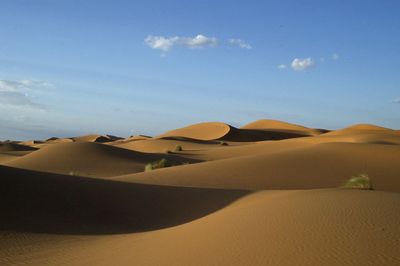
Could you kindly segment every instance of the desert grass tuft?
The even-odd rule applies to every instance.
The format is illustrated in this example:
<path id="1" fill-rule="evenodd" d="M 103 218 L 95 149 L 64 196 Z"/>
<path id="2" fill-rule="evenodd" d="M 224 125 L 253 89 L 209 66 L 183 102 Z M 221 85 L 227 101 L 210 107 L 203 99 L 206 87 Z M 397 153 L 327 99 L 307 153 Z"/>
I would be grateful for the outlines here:
<path id="1" fill-rule="evenodd" d="M 177 145 L 175 148 L 175 151 L 183 151 L 183 149 L 181 145 Z"/>
<path id="2" fill-rule="evenodd" d="M 145 172 L 161 168 L 168 167 L 169 165 L 166 159 L 164 158 L 162 159 L 161 160 L 146 164 L 145 168 Z"/>
<path id="3" fill-rule="evenodd" d="M 360 174 L 355 176 L 354 176 L 347 181 L 344 186 L 346 188 L 364 189 L 367 190 L 373 190 L 373 187 L 370 178 L 368 174 Z"/>

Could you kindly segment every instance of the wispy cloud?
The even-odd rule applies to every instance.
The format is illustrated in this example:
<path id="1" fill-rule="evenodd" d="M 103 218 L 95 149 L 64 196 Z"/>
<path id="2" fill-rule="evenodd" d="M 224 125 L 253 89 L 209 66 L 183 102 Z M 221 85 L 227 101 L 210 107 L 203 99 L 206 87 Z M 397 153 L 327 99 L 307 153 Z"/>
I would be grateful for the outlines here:
<path id="1" fill-rule="evenodd" d="M 229 39 L 228 42 L 230 45 L 234 45 L 240 47 L 238 48 L 247 49 L 249 50 L 252 49 L 252 46 L 248 43 L 245 41 L 241 39 Z"/>
<path id="2" fill-rule="evenodd" d="M 19 106 L 27 107 L 35 109 L 44 109 L 45 106 L 43 104 L 37 103 L 33 100 L 33 98 L 30 94 L 31 92 L 39 89 L 45 87 L 52 87 L 53 85 L 47 82 L 28 80 L 12 81 L 14 80 L 0 80 L 0 105 L 4 105 Z"/>
<path id="3" fill-rule="evenodd" d="M 173 48 L 173 47 L 178 46 L 188 48 L 199 48 L 212 47 L 217 45 L 219 43 L 215 37 L 208 37 L 199 33 L 196 37 L 183 37 L 175 36 L 173 37 L 155 36 L 150 35 L 145 38 L 145 42 L 150 48 L 154 49 L 158 49 L 166 52 Z"/>
<path id="4" fill-rule="evenodd" d="M 292 61 L 291 66 L 293 70 L 298 71 L 303 71 L 308 69 L 314 66 L 315 64 L 313 59 L 309 57 L 310 58 L 299 59 L 301 58 L 296 58 Z"/>
<path id="5" fill-rule="evenodd" d="M 332 60 L 333 60 L 335 61 L 339 59 L 339 55 L 337 53 L 333 53 L 335 54 L 332 54 Z"/>
<path id="6" fill-rule="evenodd" d="M 390 102 L 396 104 L 400 104 L 400 97 L 394 99 Z"/>
<path id="7" fill-rule="evenodd" d="M 285 64 L 281 64 L 276 67 L 279 69 L 286 69 L 287 66 Z"/>

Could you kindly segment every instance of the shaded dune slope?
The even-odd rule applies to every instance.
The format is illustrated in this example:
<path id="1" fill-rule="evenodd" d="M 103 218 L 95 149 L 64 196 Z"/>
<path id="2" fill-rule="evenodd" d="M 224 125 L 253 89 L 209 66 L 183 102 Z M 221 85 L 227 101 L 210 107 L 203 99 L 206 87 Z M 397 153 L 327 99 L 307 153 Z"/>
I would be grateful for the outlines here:
<path id="1" fill-rule="evenodd" d="M 74 239 L 57 236 L 44 237 L 40 236 L 24 235 L 12 243 L 17 246 L 0 249 L 0 262 L 12 262 L 18 264 L 30 263 L 40 265 L 291 265 L 398 265 L 400 261 L 398 249 L 400 210 L 400 194 L 375 191 L 345 190 L 330 190 L 284 191 L 263 191 L 250 194 L 215 212 L 194 221 L 174 227 L 143 233 L 109 236 L 80 236 Z"/>
<path id="2" fill-rule="evenodd" d="M 0 166 L 0 192 L 2 196 L 0 203 L 0 229 L 8 231 L 19 231 L 41 233 L 72 234 L 105 234 L 153 230 L 185 223 L 208 214 L 217 210 L 249 192 L 243 191 L 156 186 L 124 183 L 107 180 L 52 174 Z"/>
<path id="3" fill-rule="evenodd" d="M 101 135 L 92 134 L 88 135 L 69 138 L 71 139 L 75 142 L 95 142 L 102 143 L 114 141 L 122 139 L 122 138 L 110 135 Z"/>
<path id="4" fill-rule="evenodd" d="M 193 162 L 196 160 L 186 159 L 170 154 L 157 154 L 143 153 L 97 143 L 89 142 L 74 142 L 72 143 L 61 143 L 46 146 L 35 152 L 14 160 L 7 162 L 7 165 L 15 167 L 35 170 L 65 174 L 104 177 L 123 174 L 139 172 L 143 171 L 145 164 L 165 157 L 171 164 L 180 164 L 184 162 Z"/>
<path id="5" fill-rule="evenodd" d="M 0 143 L 0 152 L 20 151 L 32 151 L 37 150 L 36 148 L 25 145 L 13 143 Z"/>

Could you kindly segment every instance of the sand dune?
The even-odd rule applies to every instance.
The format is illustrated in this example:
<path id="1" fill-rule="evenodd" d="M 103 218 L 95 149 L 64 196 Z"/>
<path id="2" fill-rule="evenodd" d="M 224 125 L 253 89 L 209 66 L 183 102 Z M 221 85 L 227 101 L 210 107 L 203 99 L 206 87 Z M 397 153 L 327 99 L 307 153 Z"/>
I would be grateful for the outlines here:
<path id="1" fill-rule="evenodd" d="M 244 191 L 181 188 L 123 183 L 113 181 L 43 173 L 0 166 L 1 196 L 1 217 L 0 221 L 2 230 L 9 230 L 23 232 L 69 234 L 104 234 L 153 230 L 186 222 L 208 214 L 228 204 L 248 192 Z"/>
<path id="2" fill-rule="evenodd" d="M 110 144 L 116 146 L 123 148 L 144 152 L 155 152 L 162 153 L 168 151 L 175 151 L 176 147 L 179 146 L 183 149 L 182 153 L 202 150 L 206 150 L 216 148 L 220 148 L 221 146 L 219 141 L 203 141 L 191 139 L 180 137 L 166 137 L 162 138 L 158 138 L 142 140 L 138 140 L 121 142 L 114 142 Z"/>
<path id="3" fill-rule="evenodd" d="M 340 143 L 327 143 L 311 145 L 262 154 L 242 156 L 190 165 L 180 166 L 168 169 L 161 169 L 156 172 L 141 173 L 119 177 L 120 180 L 153 184 L 161 184 L 181 186 L 191 186 L 229 188 L 264 189 L 302 189 L 339 187 L 352 176 L 357 174 L 366 173 L 372 176 L 374 185 L 377 189 L 400 192 L 400 166 L 398 158 L 400 158 L 400 146 L 394 145 L 368 144 Z"/>
<path id="4" fill-rule="evenodd" d="M 195 221 L 169 228 L 143 233 L 108 236 L 43 236 L 29 233 L 7 236 L 2 244 L 8 243 L 8 247 L 0 249 L 0 261 L 21 264 L 28 262 L 43 265 L 78 265 L 257 265 L 397 265 L 400 261 L 398 250 L 400 207 L 400 194 L 372 191 L 346 190 L 315 190 L 313 191 L 265 191 L 251 194 L 235 201 L 230 205 Z M 176 204 L 182 204 L 180 200 L 167 201 L 161 205 Z M 182 193 L 184 198 L 194 198 L 191 194 Z M 151 193 L 151 189 L 145 189 L 141 194 Z M 6 238 L 18 239 L 17 243 Z"/>
<path id="5" fill-rule="evenodd" d="M 370 124 L 357 124 L 342 129 L 333 131 L 328 133 L 327 135 L 344 135 L 348 134 L 367 133 L 384 133 L 382 132 L 388 133 L 392 132 L 392 134 L 394 130 L 383 127 Z"/>
<path id="6" fill-rule="evenodd" d="M 88 176 L 105 177 L 129 173 L 142 172 L 147 163 L 165 158 L 172 164 L 180 164 L 184 162 L 193 162 L 193 160 L 182 158 L 178 156 L 170 154 L 150 154 L 138 152 L 93 142 L 75 142 L 71 143 L 62 143 L 50 145 L 42 148 L 34 153 L 29 154 L 21 158 L 6 162 L 6 165 L 21 168 L 64 174 Z"/>
<path id="7" fill-rule="evenodd" d="M 90 135 L 68 139 L 53 138 L 27 146 L 10 142 L 0 144 L 0 265 L 400 265 L 399 245 L 400 231 L 398 224 L 400 217 L 400 131 L 372 125 L 361 124 L 330 132 L 273 120 L 258 120 L 239 129 L 223 123 L 202 123 L 171 131 L 154 138 L 144 137 L 119 138 L 107 135 Z M 362 173 L 369 174 L 374 190 L 343 189 L 342 185 L 352 176 Z M 163 157 L 176 166 L 143 172 L 144 165 Z M 174 151 L 177 145 L 183 147 L 182 151 Z"/>
<path id="8" fill-rule="evenodd" d="M 113 141 L 122 139 L 122 138 L 110 135 L 100 135 L 93 134 L 89 135 L 74 137 L 70 138 L 75 142 L 96 142 L 101 143 Z"/>
<path id="9" fill-rule="evenodd" d="M 20 151 L 32 151 L 37 150 L 36 148 L 25 145 L 13 143 L 0 143 L 0 152 Z"/>
<path id="10" fill-rule="evenodd" d="M 223 140 L 237 142 L 250 142 L 266 140 L 277 140 L 308 136 L 322 133 L 317 130 L 307 129 L 302 127 L 300 131 L 298 127 L 292 126 L 296 128 L 296 130 L 290 129 L 289 124 L 285 124 L 282 122 L 284 128 L 260 128 L 264 123 L 263 121 L 254 123 L 239 129 L 224 123 L 215 122 L 201 123 L 170 131 L 164 134 L 158 136 L 155 138 L 177 137 L 181 137 L 199 140 L 203 140 L 207 141 L 214 140 Z M 275 127 L 278 123 L 278 121 L 274 121 L 273 124 Z"/>
<path id="11" fill-rule="evenodd" d="M 201 123 L 192 125 L 182 128 L 170 131 L 156 137 L 156 138 L 175 137 L 182 137 L 200 140 L 214 140 L 222 138 L 229 133 L 232 128 L 231 126 L 223 123 L 217 122 L 207 122 L 205 123 Z"/>

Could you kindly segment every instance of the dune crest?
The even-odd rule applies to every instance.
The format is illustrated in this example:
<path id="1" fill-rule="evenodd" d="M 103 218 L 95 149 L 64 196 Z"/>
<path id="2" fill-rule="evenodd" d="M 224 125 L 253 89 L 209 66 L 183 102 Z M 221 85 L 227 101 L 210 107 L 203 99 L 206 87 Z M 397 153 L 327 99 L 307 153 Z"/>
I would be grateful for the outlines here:
<path id="1" fill-rule="evenodd" d="M 206 140 L 204 141 L 220 139 L 227 135 L 231 130 L 232 126 L 224 123 L 218 122 L 203 122 L 205 123 L 200 123 L 181 128 L 170 131 L 156 137 L 156 138 L 175 137 L 184 137 L 199 140 Z"/>

